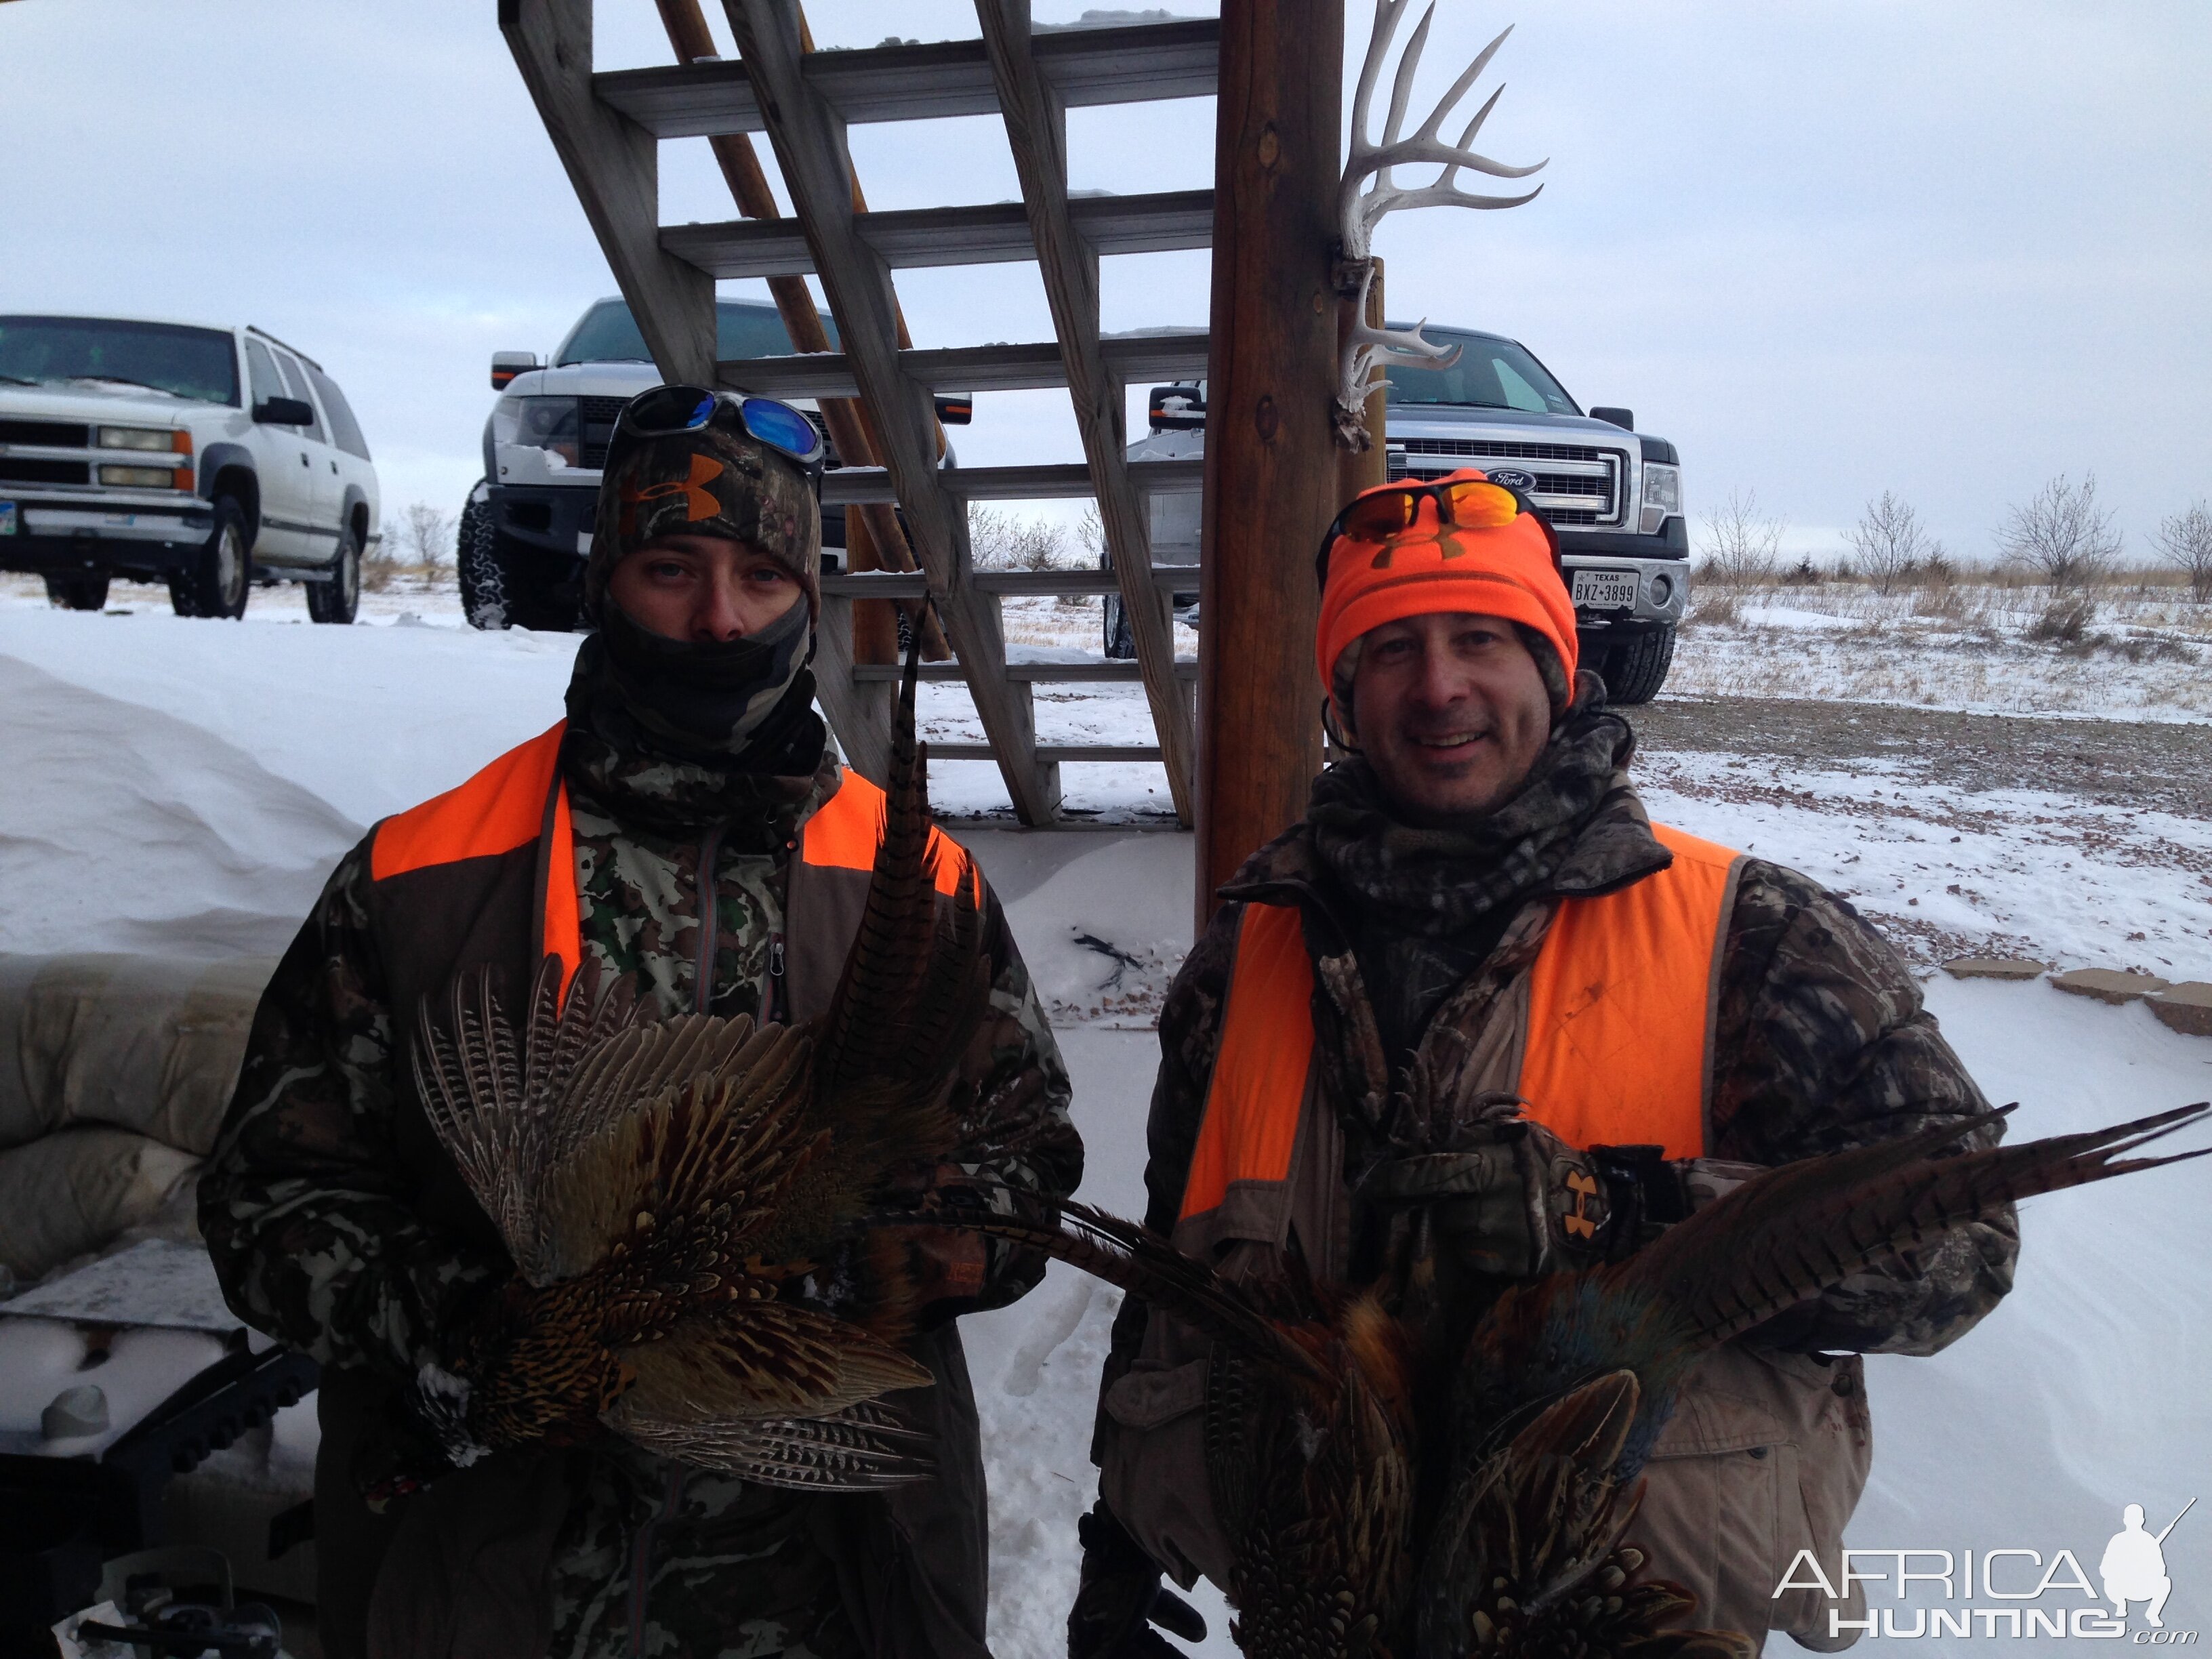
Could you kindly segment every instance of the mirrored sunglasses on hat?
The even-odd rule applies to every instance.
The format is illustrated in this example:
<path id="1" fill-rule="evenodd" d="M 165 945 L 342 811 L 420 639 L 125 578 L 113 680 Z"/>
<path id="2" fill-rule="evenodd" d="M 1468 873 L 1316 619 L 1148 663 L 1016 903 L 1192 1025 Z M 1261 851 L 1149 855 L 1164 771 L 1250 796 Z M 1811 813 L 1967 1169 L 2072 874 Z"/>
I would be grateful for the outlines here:
<path id="1" fill-rule="evenodd" d="M 1522 492 L 1513 487 L 1476 477 L 1421 483 L 1410 480 L 1361 493 L 1338 514 L 1324 534 L 1316 559 L 1317 579 L 1325 587 L 1331 553 L 1340 540 L 1376 546 L 1415 526 L 1422 501 L 1433 501 L 1440 526 L 1468 529 L 1498 528 L 1525 515 L 1539 525 L 1547 538 L 1555 570 L 1560 565 L 1558 539 L 1547 519 Z"/>
<path id="2" fill-rule="evenodd" d="M 718 424 L 739 429 L 810 471 L 819 471 L 827 457 L 821 433 L 802 410 L 778 400 L 757 397 L 745 397 L 690 385 L 666 384 L 642 392 L 625 404 L 616 422 L 616 437 L 635 440 L 677 435 Z"/>

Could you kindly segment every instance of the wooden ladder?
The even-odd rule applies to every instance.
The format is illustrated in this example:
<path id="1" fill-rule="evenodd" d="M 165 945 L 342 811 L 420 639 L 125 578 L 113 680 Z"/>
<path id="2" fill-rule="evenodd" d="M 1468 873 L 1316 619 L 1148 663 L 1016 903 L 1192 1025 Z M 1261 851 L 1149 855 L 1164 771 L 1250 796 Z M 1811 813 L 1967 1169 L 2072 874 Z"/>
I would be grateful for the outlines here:
<path id="1" fill-rule="evenodd" d="M 1102 338 L 1099 324 L 1099 256 L 1211 246 L 1215 211 L 1212 190 L 1071 199 L 1066 181 L 1065 111 L 1073 107 L 1214 94 L 1220 32 L 1215 19 L 1034 33 L 1026 0 L 977 0 L 979 39 L 805 53 L 794 0 L 724 0 L 740 60 L 595 74 L 592 66 L 592 0 L 500 0 L 499 22 L 630 309 L 664 377 L 775 397 L 860 398 L 878 434 L 880 466 L 842 468 L 824 477 L 824 505 L 896 501 L 921 569 L 825 576 L 817 673 L 822 702 L 848 757 L 866 776 L 884 776 L 896 670 L 853 660 L 852 605 L 858 598 L 931 599 L 957 659 L 923 672 L 969 688 L 987 743 L 932 745 L 938 758 L 995 759 L 1019 820 L 1041 826 L 1059 816 L 1062 762 L 1159 760 L 1182 823 L 1194 820 L 1194 664 L 1175 658 L 1170 593 L 1199 586 L 1195 567 L 1153 567 L 1146 525 L 1149 495 L 1201 489 L 1201 462 L 1126 460 L 1126 386 L 1207 374 L 1208 337 L 1200 331 Z M 854 123 L 1000 114 L 1022 185 L 1022 203 L 856 213 L 846 132 Z M 1036 260 L 1056 328 L 1052 342 L 950 349 L 900 349 L 892 270 Z M 665 227 L 657 222 L 657 142 L 663 139 L 756 131 L 769 137 L 796 218 Z M 961 469 L 939 466 L 933 392 L 1067 387 L 1084 447 L 1082 464 Z M 977 572 L 967 531 L 970 501 L 1095 497 L 1112 571 Z M 842 351 L 735 361 L 715 359 L 716 279 L 815 274 L 838 325 Z M 1118 593 L 1128 617 L 1135 662 L 1008 663 L 1000 609 L 1006 595 Z M 1144 685 L 1158 741 L 1149 745 L 1039 745 L 1031 698 L 1036 683 L 1132 681 Z"/>

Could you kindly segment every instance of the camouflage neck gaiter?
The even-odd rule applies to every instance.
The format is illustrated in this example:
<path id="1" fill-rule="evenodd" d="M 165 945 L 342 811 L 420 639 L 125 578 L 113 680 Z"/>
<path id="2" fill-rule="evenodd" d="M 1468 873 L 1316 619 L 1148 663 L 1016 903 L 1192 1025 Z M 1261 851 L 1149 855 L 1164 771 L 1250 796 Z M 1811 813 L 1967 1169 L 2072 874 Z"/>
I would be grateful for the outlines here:
<path id="1" fill-rule="evenodd" d="M 775 851 L 788 840 L 794 811 L 816 787 L 821 768 L 833 767 L 824 723 L 812 708 L 813 678 L 803 665 L 804 606 L 793 606 L 794 630 L 781 618 L 760 634 L 724 647 L 689 645 L 649 634 L 609 604 L 605 627 L 582 642 L 567 696 L 568 727 L 562 746 L 562 769 L 572 787 L 619 821 L 676 836 L 720 825 L 744 850 Z"/>
<path id="2" fill-rule="evenodd" d="M 606 684 L 648 744 L 673 757 L 709 763 L 728 760 L 745 750 L 811 659 L 812 636 L 806 605 L 796 604 L 758 633 L 727 641 L 705 642 L 668 638 L 642 627 L 611 599 L 603 602 L 600 630 Z"/>

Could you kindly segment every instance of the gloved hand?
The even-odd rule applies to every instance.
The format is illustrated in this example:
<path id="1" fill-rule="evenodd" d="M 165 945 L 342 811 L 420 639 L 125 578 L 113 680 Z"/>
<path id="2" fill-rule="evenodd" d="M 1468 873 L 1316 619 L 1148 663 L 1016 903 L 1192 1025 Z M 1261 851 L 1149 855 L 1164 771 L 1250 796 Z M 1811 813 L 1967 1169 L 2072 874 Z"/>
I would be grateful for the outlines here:
<path id="1" fill-rule="evenodd" d="M 1525 1279 L 1617 1258 L 1638 1243 L 1642 1218 L 1633 1163 L 1611 1155 L 1656 1149 L 1577 1150 L 1533 1120 L 1513 1118 L 1475 1125 L 1450 1152 L 1394 1157 L 1377 1164 L 1359 1184 L 1363 1201 L 1387 1209 L 1424 1210 L 1437 1243 L 1471 1273 L 1498 1278 Z"/>
<path id="2" fill-rule="evenodd" d="M 1187 1641 L 1202 1641 L 1207 1632 L 1203 1615 L 1162 1582 L 1162 1571 L 1101 1502 L 1078 1522 L 1078 1532 L 1084 1551 L 1079 1592 L 1068 1620 L 1068 1659 L 1187 1659 L 1182 1651 L 1164 1638 L 1155 1625 Z"/>

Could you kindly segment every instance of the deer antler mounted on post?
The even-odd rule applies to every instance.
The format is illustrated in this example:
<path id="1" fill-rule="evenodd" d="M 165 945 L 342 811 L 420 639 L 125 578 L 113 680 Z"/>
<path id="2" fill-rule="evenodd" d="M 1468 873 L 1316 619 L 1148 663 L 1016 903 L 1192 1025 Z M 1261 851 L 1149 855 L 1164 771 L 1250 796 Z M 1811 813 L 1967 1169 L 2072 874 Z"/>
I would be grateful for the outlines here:
<path id="1" fill-rule="evenodd" d="M 1337 198 L 1340 243 L 1335 270 L 1339 293 L 1357 303 L 1357 321 L 1345 337 L 1334 417 L 1338 439 L 1348 450 L 1364 451 L 1373 444 L 1364 409 L 1376 369 L 1392 363 L 1443 369 L 1456 360 L 1460 348 L 1429 341 L 1419 323 L 1407 330 L 1373 326 L 1364 320 L 1367 295 L 1375 276 L 1371 233 L 1384 215 L 1399 208 L 1453 204 L 1478 209 L 1508 209 L 1532 200 L 1542 186 L 1516 197 L 1482 195 L 1461 189 L 1455 180 L 1462 169 L 1506 179 L 1525 177 L 1545 166 L 1510 167 L 1467 149 L 1503 94 L 1500 86 L 1474 114 L 1455 144 L 1441 138 L 1440 126 L 1468 92 L 1512 30 L 1504 30 L 1470 63 L 1415 133 L 1401 137 L 1414 79 L 1435 12 L 1432 3 L 1412 34 L 1396 69 L 1388 116 L 1379 143 L 1369 139 L 1372 98 L 1407 0 L 1377 0 L 1374 28 L 1356 94 L 1348 156 Z M 1401 188 L 1393 179 L 1395 167 L 1432 163 L 1442 169 L 1427 185 Z"/>

